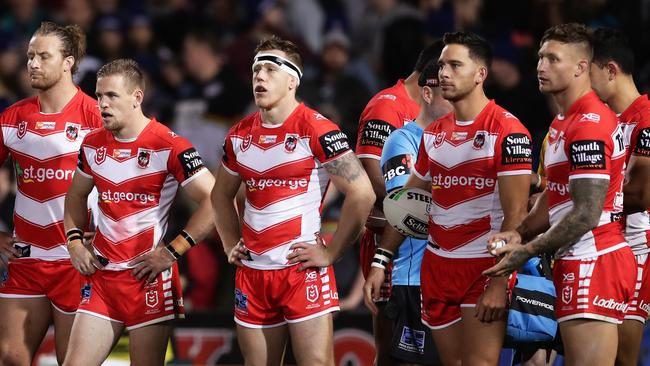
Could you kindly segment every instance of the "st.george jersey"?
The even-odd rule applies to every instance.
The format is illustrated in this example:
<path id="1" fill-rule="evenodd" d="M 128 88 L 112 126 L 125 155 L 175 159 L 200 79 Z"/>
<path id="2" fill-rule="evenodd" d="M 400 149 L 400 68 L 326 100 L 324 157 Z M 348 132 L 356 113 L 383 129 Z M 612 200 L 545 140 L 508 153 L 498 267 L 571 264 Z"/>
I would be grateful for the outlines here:
<path id="1" fill-rule="evenodd" d="M 320 230 L 320 207 L 330 179 L 323 165 L 351 151 L 346 137 L 336 125 L 312 109 L 301 103 L 281 125 L 267 125 L 262 122 L 259 112 L 250 115 L 231 128 L 224 143 L 223 168 L 231 174 L 240 176 L 246 187 L 246 199 L 242 230 L 244 244 L 250 251 L 252 260 L 243 260 L 244 265 L 257 269 L 280 269 L 288 266 L 287 256 L 291 245 L 298 242 L 314 242 Z"/>
<path id="2" fill-rule="evenodd" d="M 127 263 L 136 257 L 152 250 L 160 243 L 166 231 L 170 206 L 174 199 L 179 185 L 184 186 L 200 175 L 208 172 L 195 148 L 185 139 L 177 135 L 167 127 L 152 119 L 136 139 L 118 140 L 106 129 L 97 130 L 86 136 L 79 152 L 78 173 L 93 180 L 98 192 L 97 232 L 93 244 L 98 254 L 109 260 L 109 264 L 105 268 L 109 270 L 123 270 L 128 268 Z"/>
<path id="3" fill-rule="evenodd" d="M 359 158 L 370 158 L 380 160 L 382 149 L 387 138 L 396 129 L 402 127 L 406 123 L 416 118 L 419 113 L 419 105 L 408 96 L 404 83 L 404 80 L 400 79 L 394 86 L 383 90 L 378 93 L 370 100 L 362 113 L 359 123 L 356 153 Z"/>
<path id="4" fill-rule="evenodd" d="M 462 258 L 491 257 L 486 248 L 487 239 L 490 235 L 500 231 L 503 217 L 497 181 L 498 176 L 521 175 L 530 175 L 532 167 L 532 154 L 530 134 L 516 117 L 490 100 L 474 121 L 457 121 L 454 113 L 450 113 L 433 123 L 425 130 L 414 172 L 420 179 L 431 181 L 432 187 L 432 200 L 429 225 L 429 250 L 443 257 Z"/>
<path id="5" fill-rule="evenodd" d="M 383 149 L 380 164 L 383 174 L 387 192 L 403 187 L 411 174 L 416 160 L 423 131 L 414 121 L 393 132 L 387 139 Z M 392 280 L 392 285 L 420 286 L 420 268 L 427 241 L 407 237 L 401 244 L 393 261 Z"/>
<path id="6" fill-rule="evenodd" d="M 25 259 L 30 258 L 52 261 L 70 258 L 65 245 L 66 239 L 63 223 L 64 199 L 76 168 L 77 154 L 83 138 L 93 129 L 101 127 L 102 123 L 97 104 L 95 100 L 79 90 L 60 113 L 41 113 L 38 97 L 28 98 L 13 105 L 4 111 L 0 117 L 2 143 L 0 147 L 0 162 L 4 162 L 8 155 L 11 155 L 15 169 L 18 190 L 16 197 L 14 215 L 15 234 L 19 239 L 18 245 L 28 248 L 23 254 Z"/>
<path id="7" fill-rule="evenodd" d="M 556 257 L 564 259 L 581 259 L 598 256 L 618 249 L 627 245 L 623 237 L 621 220 L 623 205 L 622 183 L 623 184 L 626 154 L 623 133 L 617 121 L 616 115 L 601 102 L 593 91 L 576 100 L 564 115 L 558 115 L 551 124 L 549 131 L 548 147 L 545 152 L 544 162 L 547 179 L 547 193 L 550 225 L 553 225 L 563 218 L 573 207 L 569 185 L 570 180 L 584 178 L 609 180 L 609 185 L 598 226 L 585 234 L 573 245 L 563 247 L 556 253 Z"/>
<path id="8" fill-rule="evenodd" d="M 650 102 L 647 95 L 641 95 L 618 117 L 625 137 L 628 160 L 631 155 L 635 155 L 646 158 L 650 158 Z M 650 252 L 650 245 L 648 239 L 650 235 L 650 216 L 647 211 L 632 214 L 627 216 L 626 221 L 625 237 L 635 254 L 642 254 Z"/>

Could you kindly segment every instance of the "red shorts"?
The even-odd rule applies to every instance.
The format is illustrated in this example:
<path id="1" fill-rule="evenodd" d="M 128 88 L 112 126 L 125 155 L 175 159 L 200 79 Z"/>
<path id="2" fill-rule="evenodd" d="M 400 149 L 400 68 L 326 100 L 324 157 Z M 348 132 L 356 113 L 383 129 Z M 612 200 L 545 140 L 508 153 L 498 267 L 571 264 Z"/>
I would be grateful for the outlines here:
<path id="1" fill-rule="evenodd" d="M 578 260 L 556 260 L 554 268 L 554 282 L 557 293 L 556 315 L 558 322 L 574 319 L 593 319 L 618 324 L 622 322 L 629 307 L 629 303 L 632 297 L 637 276 L 637 264 L 630 248 L 626 246 L 618 250 L 596 257 Z"/>
<path id="2" fill-rule="evenodd" d="M 83 278 L 71 264 L 69 260 L 53 261 L 48 261 L 33 259 L 18 259 L 9 262 L 7 282 L 0 284 L 0 297 L 7 298 L 28 298 L 47 297 L 56 309 L 64 313 L 75 313 L 80 301 L 80 290 L 83 284 Z"/>
<path id="3" fill-rule="evenodd" d="M 360 263 L 364 279 L 366 279 L 369 273 L 376 249 L 378 246 L 380 236 L 376 234 L 372 231 L 366 228 L 360 240 Z M 392 261 L 386 268 L 385 272 L 386 276 L 381 288 L 380 297 L 379 302 L 387 302 L 391 295 L 392 277 Z"/>
<path id="4" fill-rule="evenodd" d="M 139 280 L 134 277 L 131 270 L 117 271 L 97 271 L 91 276 L 86 276 L 86 284 L 81 292 L 82 296 L 78 311 L 78 313 L 85 313 L 108 320 L 123 323 L 128 330 L 136 329 L 145 326 L 177 318 L 184 318 L 184 310 L 181 285 L 176 262 L 171 269 L 161 272 L 153 283 L 148 284 L 143 280 Z"/>
<path id="5" fill-rule="evenodd" d="M 234 310 L 236 323 L 247 328 L 265 328 L 279 326 L 288 323 L 304 321 L 332 312 L 339 310 L 338 294 L 332 266 L 298 272 L 298 265 L 276 270 L 260 270 L 247 267 L 238 267 L 236 272 L 235 289 L 235 303 Z"/>
<path id="6" fill-rule="evenodd" d="M 473 258 L 461 259 L 441 257 L 425 249 L 421 268 L 422 314 L 422 322 L 432 329 L 443 329 L 461 320 L 461 307 L 475 307 L 489 282 L 489 278 L 481 273 L 495 264 L 495 258 Z"/>
<path id="7" fill-rule="evenodd" d="M 636 282 L 633 295 L 631 299 L 629 309 L 625 316 L 626 320 L 630 319 L 639 321 L 645 324 L 646 320 L 650 315 L 650 259 L 648 261 L 649 253 L 635 255 L 637 264 L 637 273 Z"/>

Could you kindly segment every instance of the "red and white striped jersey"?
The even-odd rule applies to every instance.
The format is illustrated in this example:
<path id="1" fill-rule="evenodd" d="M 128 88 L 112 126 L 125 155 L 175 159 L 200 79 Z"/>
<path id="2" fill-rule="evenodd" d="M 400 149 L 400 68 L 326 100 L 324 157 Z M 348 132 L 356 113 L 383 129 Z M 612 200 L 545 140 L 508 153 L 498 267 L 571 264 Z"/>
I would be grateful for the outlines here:
<path id="1" fill-rule="evenodd" d="M 622 234 L 623 184 L 626 153 L 623 134 L 615 114 L 600 101 L 593 91 L 579 98 L 563 115 L 556 116 L 549 129 L 548 146 L 545 152 L 544 161 L 547 178 L 547 191 L 550 225 L 554 224 L 563 218 L 573 207 L 573 203 L 569 186 L 570 180 L 582 178 L 601 179 L 609 179 L 609 186 L 598 226 L 585 234 L 573 245 L 563 247 L 556 253 L 556 257 L 564 259 L 581 259 L 598 256 L 621 248 L 627 245 Z"/>
<path id="2" fill-rule="evenodd" d="M 627 162 L 631 155 L 635 155 L 646 158 L 650 158 L 650 101 L 646 95 L 641 95 L 619 116 L 619 121 L 625 137 L 625 142 L 627 149 Z M 650 237 L 650 216 L 647 209 L 646 211 L 632 214 L 627 216 L 626 221 L 625 237 L 635 254 L 642 254 L 650 252 L 650 246 L 648 238 Z"/>
<path id="3" fill-rule="evenodd" d="M 117 139 L 106 129 L 97 130 L 86 136 L 79 152 L 78 173 L 94 180 L 98 195 L 97 233 L 93 242 L 96 252 L 109 260 L 108 270 L 123 270 L 128 268 L 127 263 L 135 257 L 153 250 L 161 241 L 166 231 L 169 211 L 179 185 L 184 186 L 200 175 L 208 172 L 199 155 L 190 142 L 179 136 L 153 118 L 137 138 L 126 140 Z"/>
<path id="4" fill-rule="evenodd" d="M 432 182 L 432 201 L 430 212 L 428 249 L 440 256 L 458 258 L 491 257 L 486 248 L 488 236 L 500 231 L 503 217 L 497 180 L 499 176 L 532 174 L 532 151 L 530 134 L 517 118 L 491 100 L 473 121 L 457 121 L 453 112 L 429 125 L 424 132 L 414 173 L 421 179 Z"/>
<path id="5" fill-rule="evenodd" d="M 315 242 L 316 235 L 320 230 L 320 207 L 330 179 L 323 165 L 351 151 L 346 136 L 336 125 L 314 110 L 301 103 L 281 125 L 267 125 L 262 122 L 259 111 L 243 119 L 230 130 L 224 143 L 223 167 L 231 174 L 240 176 L 246 187 L 246 199 L 243 223 L 243 241 L 251 253 L 252 261 L 243 261 L 246 266 L 258 269 L 277 269 L 287 267 L 287 257 L 291 244 L 298 242 Z"/>
<path id="6" fill-rule="evenodd" d="M 10 154 L 14 164 L 18 190 L 16 197 L 14 216 L 15 235 L 20 239 L 19 245 L 30 244 L 29 258 L 47 260 L 59 260 L 69 258 L 66 246 L 66 239 L 63 223 L 64 199 L 75 170 L 79 148 L 85 135 L 93 129 L 101 127 L 102 123 L 96 101 L 79 90 L 60 113 L 41 113 L 38 97 L 29 98 L 18 102 L 5 110 L 0 117 L 2 141 L 0 145 L 0 161 L 4 161 Z"/>

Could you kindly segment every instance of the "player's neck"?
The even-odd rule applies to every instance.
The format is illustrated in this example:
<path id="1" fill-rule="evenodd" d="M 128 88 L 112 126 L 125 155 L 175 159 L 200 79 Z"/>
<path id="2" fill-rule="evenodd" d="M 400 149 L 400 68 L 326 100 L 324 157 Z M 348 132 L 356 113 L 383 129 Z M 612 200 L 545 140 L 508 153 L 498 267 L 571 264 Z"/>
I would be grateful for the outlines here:
<path id="1" fill-rule="evenodd" d="M 140 134 L 144 130 L 151 120 L 147 117 L 143 115 L 141 111 L 139 113 L 135 113 L 134 112 L 135 116 L 129 120 L 132 122 L 127 123 L 124 127 L 116 131 L 112 131 L 115 138 L 121 140 L 135 140 Z"/>
<path id="2" fill-rule="evenodd" d="M 456 120 L 463 121 L 473 121 L 481 112 L 489 102 L 489 100 L 486 96 L 482 88 L 478 87 L 475 90 L 462 99 L 452 102 Z"/>
<path id="3" fill-rule="evenodd" d="M 553 94 L 553 97 L 559 109 L 559 112 L 563 114 L 567 112 L 569 109 L 578 99 L 592 91 L 591 86 L 589 79 L 584 80 L 576 80 L 572 83 L 564 90 Z"/>
<path id="4" fill-rule="evenodd" d="M 46 90 L 40 90 L 38 93 L 38 97 L 40 108 L 40 112 L 45 113 L 60 113 L 63 109 L 70 101 L 74 97 L 78 90 L 76 86 L 71 82 L 60 82 Z"/>
<path id="5" fill-rule="evenodd" d="M 617 81 L 618 84 L 615 91 L 612 93 L 612 97 L 607 100 L 608 105 L 615 113 L 620 114 L 627 110 L 632 103 L 640 96 L 640 94 L 631 77 Z"/>
<path id="6" fill-rule="evenodd" d="M 412 100 L 418 102 L 420 95 L 420 88 L 418 85 L 418 81 L 420 73 L 415 71 L 413 71 L 404 81 L 404 85 L 408 96 Z"/>
<path id="7" fill-rule="evenodd" d="M 298 107 L 299 103 L 295 98 L 286 98 L 288 99 L 279 102 L 278 104 L 267 109 L 265 108 L 260 108 L 260 113 L 261 119 L 264 124 L 271 125 L 281 125 L 291 114 L 294 110 Z"/>

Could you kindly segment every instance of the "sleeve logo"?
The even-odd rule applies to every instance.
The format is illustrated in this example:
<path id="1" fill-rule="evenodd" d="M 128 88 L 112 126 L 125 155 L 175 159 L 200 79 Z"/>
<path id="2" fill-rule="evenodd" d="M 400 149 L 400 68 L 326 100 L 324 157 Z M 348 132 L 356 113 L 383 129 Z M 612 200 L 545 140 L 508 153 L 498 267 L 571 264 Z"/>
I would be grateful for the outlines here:
<path id="1" fill-rule="evenodd" d="M 646 156 L 650 156 L 650 128 L 645 128 L 640 130 L 637 138 L 636 144 L 634 149 L 634 153 L 639 155 Z"/>
<path id="2" fill-rule="evenodd" d="M 591 170 L 595 169 L 599 170 L 606 169 L 605 150 L 605 145 L 604 141 L 598 140 L 579 140 L 570 144 L 569 152 L 570 158 L 571 170 Z"/>
<path id="3" fill-rule="evenodd" d="M 412 156 L 409 154 L 401 154 L 395 156 L 391 158 L 382 166 L 383 176 L 386 182 L 398 176 L 402 176 L 411 173 L 412 163 Z"/>
<path id="4" fill-rule="evenodd" d="M 532 153 L 531 140 L 526 134 L 520 133 L 514 133 L 506 135 L 502 142 L 502 165 L 523 164 L 532 164 Z"/>
<path id="5" fill-rule="evenodd" d="M 203 162 L 199 154 L 195 149 L 192 147 L 182 152 L 177 156 L 182 167 L 184 172 L 185 179 L 186 179 L 192 176 L 202 169 L 204 166 Z"/>
<path id="6" fill-rule="evenodd" d="M 350 149 L 349 144 L 347 140 L 347 136 L 342 132 L 338 130 L 333 130 L 319 137 L 319 141 L 327 159 L 334 157 Z"/>
<path id="7" fill-rule="evenodd" d="M 364 125 L 359 142 L 361 146 L 368 146 L 383 147 L 384 144 L 389 135 L 396 129 L 389 123 L 385 121 L 379 120 L 370 120 Z"/>

